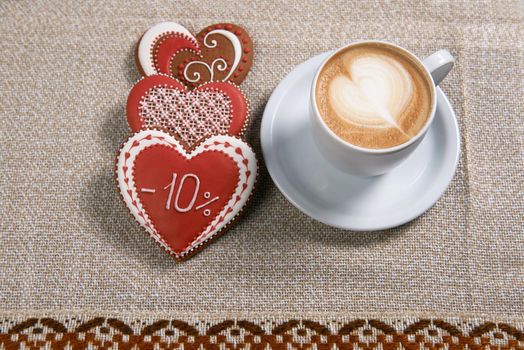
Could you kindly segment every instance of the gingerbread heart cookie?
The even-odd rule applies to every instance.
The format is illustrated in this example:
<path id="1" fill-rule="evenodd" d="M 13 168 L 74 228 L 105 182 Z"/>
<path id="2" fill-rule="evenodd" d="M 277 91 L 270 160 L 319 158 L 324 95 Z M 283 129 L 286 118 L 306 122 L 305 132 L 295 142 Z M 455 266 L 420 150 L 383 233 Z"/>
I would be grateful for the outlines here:
<path id="1" fill-rule="evenodd" d="M 135 132 L 145 128 L 157 128 L 162 129 L 178 137 L 190 147 L 207 136 L 218 134 L 225 134 L 241 136 L 244 132 L 249 116 L 249 108 L 246 98 L 240 89 L 231 83 L 227 82 L 209 82 L 189 91 L 186 87 L 176 80 L 170 77 L 162 75 L 154 75 L 141 79 L 132 89 L 128 97 L 126 113 L 130 127 Z"/>
<path id="2" fill-rule="evenodd" d="M 212 240 L 224 232 L 243 210 L 253 190 L 257 174 L 257 164 L 255 156 L 249 145 L 234 137 L 225 135 L 217 135 L 210 137 L 194 148 L 188 149 L 173 136 L 159 130 L 142 130 L 131 137 L 123 146 L 116 160 L 116 177 L 123 200 L 138 223 L 146 230 L 148 234 L 175 258 L 181 260 L 188 258 Z"/>
<path id="3" fill-rule="evenodd" d="M 205 28 L 194 37 L 185 27 L 173 22 L 164 22 L 156 25 L 146 31 L 140 40 L 137 47 L 137 65 L 143 75 L 165 74 L 175 77 L 188 87 L 193 88 L 207 82 L 231 82 L 239 85 L 246 77 L 253 63 L 253 44 L 248 34 L 242 27 L 229 23 L 214 24 Z"/>

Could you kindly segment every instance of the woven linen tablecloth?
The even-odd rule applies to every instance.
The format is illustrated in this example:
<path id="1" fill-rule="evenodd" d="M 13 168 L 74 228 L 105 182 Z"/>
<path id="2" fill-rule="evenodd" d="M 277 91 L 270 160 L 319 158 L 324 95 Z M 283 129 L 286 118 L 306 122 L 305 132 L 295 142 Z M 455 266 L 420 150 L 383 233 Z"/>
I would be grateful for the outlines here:
<path id="1" fill-rule="evenodd" d="M 146 346 L 236 344 L 254 347 L 299 345 L 336 346 L 454 347 L 498 345 L 504 348 L 524 348 L 524 240 L 523 227 L 524 17 L 516 1 L 311 1 L 307 2 L 165 1 L 122 2 L 58 1 L 4 1 L 0 3 L 1 230 L 0 255 L 0 346 L 88 345 L 101 346 L 139 344 Z M 121 201 L 113 177 L 115 153 L 130 134 L 124 111 L 127 94 L 139 75 L 134 63 L 134 45 L 145 29 L 162 20 L 176 21 L 195 32 L 212 23 L 230 21 L 246 27 L 255 42 L 255 64 L 243 86 L 250 101 L 253 117 L 247 137 L 261 156 L 259 132 L 264 105 L 278 82 L 296 65 L 311 57 L 356 39 L 385 39 L 406 47 L 422 57 L 445 47 L 456 57 L 456 66 L 441 86 L 456 111 L 462 139 L 460 163 L 452 183 L 441 199 L 421 217 L 399 228 L 378 232 L 362 233 L 341 231 L 313 221 L 291 205 L 277 190 L 263 165 L 254 199 L 244 218 L 230 231 L 188 262 L 177 264 L 141 231 Z"/>

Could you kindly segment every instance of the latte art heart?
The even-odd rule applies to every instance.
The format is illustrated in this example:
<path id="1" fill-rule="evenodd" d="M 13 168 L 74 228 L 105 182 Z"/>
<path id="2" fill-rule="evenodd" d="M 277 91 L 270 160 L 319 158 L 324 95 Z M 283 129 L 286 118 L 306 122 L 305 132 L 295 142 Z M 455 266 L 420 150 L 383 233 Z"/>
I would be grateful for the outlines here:
<path id="1" fill-rule="evenodd" d="M 337 76 L 330 84 L 329 95 L 333 107 L 338 114 L 350 121 L 363 126 L 388 127 L 392 126 L 399 127 L 398 119 L 409 103 L 413 93 L 413 84 L 409 74 L 397 61 L 385 56 L 372 56 L 344 60 L 345 68 L 349 74 Z"/>
<path id="2" fill-rule="evenodd" d="M 318 110 L 325 123 L 334 133 L 347 142 L 366 148 L 389 148 L 406 142 L 417 135 L 424 126 L 432 110 L 434 95 L 434 86 L 430 76 L 418 60 L 396 47 L 383 43 L 362 43 L 350 46 L 331 57 L 322 68 L 317 79 L 315 97 Z"/>

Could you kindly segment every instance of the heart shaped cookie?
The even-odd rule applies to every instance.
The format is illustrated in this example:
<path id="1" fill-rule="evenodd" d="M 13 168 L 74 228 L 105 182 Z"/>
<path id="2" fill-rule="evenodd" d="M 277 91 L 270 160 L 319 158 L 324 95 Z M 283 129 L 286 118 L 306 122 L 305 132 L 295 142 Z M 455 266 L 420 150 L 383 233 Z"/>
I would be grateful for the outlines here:
<path id="1" fill-rule="evenodd" d="M 123 200 L 136 220 L 148 233 L 155 240 L 177 260 L 183 260 L 194 254 L 213 239 L 225 231 L 244 208 L 253 190 L 257 174 L 257 165 L 255 155 L 249 146 L 239 139 L 225 135 L 214 135 L 190 151 L 174 137 L 159 130 L 143 130 L 133 135 L 123 146 L 116 160 L 116 177 Z"/>
<path id="2" fill-rule="evenodd" d="M 238 85 L 245 79 L 253 63 L 253 44 L 245 29 L 230 23 L 224 23 L 214 24 L 205 28 L 194 37 L 186 28 L 176 23 L 170 22 L 164 22 L 156 25 L 146 31 L 140 40 L 137 47 L 137 65 L 143 75 L 165 74 L 175 77 L 188 87 L 193 88 L 207 82 L 232 82 Z"/>
<path id="3" fill-rule="evenodd" d="M 162 75 L 153 75 L 142 79 L 133 87 L 128 97 L 126 112 L 129 124 L 133 132 L 148 128 L 155 128 L 162 129 L 178 137 L 189 147 L 208 136 L 218 134 L 225 134 L 241 136 L 245 130 L 249 115 L 249 109 L 247 101 L 241 90 L 230 82 L 212 82 L 204 84 L 190 91 L 183 85 L 175 79 Z"/>

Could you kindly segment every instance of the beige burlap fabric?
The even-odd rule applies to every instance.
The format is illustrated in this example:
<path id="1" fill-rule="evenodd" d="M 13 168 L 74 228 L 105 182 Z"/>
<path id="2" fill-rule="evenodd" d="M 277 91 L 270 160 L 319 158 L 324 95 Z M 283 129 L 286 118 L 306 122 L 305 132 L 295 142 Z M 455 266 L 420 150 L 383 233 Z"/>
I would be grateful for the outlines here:
<path id="1" fill-rule="evenodd" d="M 303 313 L 413 311 L 457 314 L 522 315 L 524 308 L 523 212 L 524 26 L 518 2 L 436 0 L 415 2 L 343 1 L 277 2 L 194 1 L 94 2 L 70 1 L 1 1 L 0 6 L 0 97 L 1 135 L 0 308 L 13 311 L 73 309 L 213 313 L 251 311 Z M 243 86 L 252 105 L 253 119 L 248 137 L 260 155 L 259 130 L 264 105 L 276 85 L 294 66 L 312 56 L 354 40 L 367 38 L 388 39 L 425 56 L 440 48 L 449 48 L 457 59 L 456 67 L 442 86 L 456 110 L 462 136 L 462 152 L 458 170 L 446 194 L 423 216 L 404 226 L 383 232 L 359 233 L 339 231 L 309 219 L 283 198 L 262 166 L 256 197 L 244 219 L 232 230 L 187 263 L 177 264 L 143 233 L 121 202 L 113 178 L 113 159 L 120 145 L 130 134 L 123 112 L 128 91 L 139 76 L 134 65 L 133 48 L 142 31 L 162 20 L 178 21 L 194 32 L 214 22 L 229 21 L 241 24 L 252 34 L 257 54 L 253 68 Z"/>

